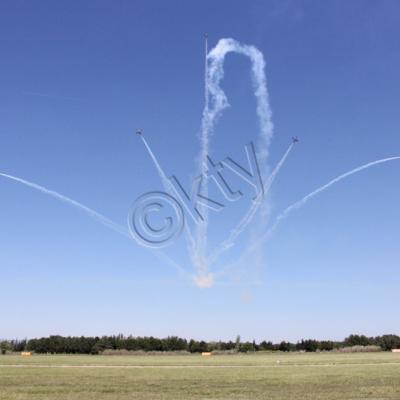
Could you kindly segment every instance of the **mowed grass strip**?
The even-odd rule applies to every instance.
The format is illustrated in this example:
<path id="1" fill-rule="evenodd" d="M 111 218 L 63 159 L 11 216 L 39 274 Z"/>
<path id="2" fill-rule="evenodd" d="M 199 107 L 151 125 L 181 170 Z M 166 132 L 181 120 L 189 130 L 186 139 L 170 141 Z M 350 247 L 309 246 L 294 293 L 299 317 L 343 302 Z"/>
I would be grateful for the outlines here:
<path id="1" fill-rule="evenodd" d="M 375 354 L 280 354 L 224 356 L 214 356 L 208 359 L 197 356 L 35 356 L 28 358 L 13 356 L 3 356 L 0 359 L 0 391 L 0 400 L 49 399 L 71 400 L 80 399 L 97 400 L 120 399 L 157 400 L 252 399 L 291 400 L 400 399 L 400 355 L 387 353 Z M 29 365 L 109 366 L 113 368 L 29 368 Z M 119 365 L 132 366 L 150 366 L 153 368 L 115 368 Z M 199 366 L 218 366 L 221 368 L 196 368 Z M 27 365 L 19 368 L 7 367 L 7 365 Z M 165 368 L 169 365 L 174 366 L 187 366 L 184 368 Z"/>
<path id="2" fill-rule="evenodd" d="M 373 353 L 349 353 L 345 354 L 337 353 L 264 353 L 261 352 L 253 354 L 222 355 L 207 357 L 203 357 L 199 354 L 191 355 L 148 355 L 116 356 L 70 355 L 34 355 L 30 357 L 22 357 L 18 355 L 12 355 L 0 356 L 0 366 L 5 365 L 70 365 L 77 366 L 81 365 L 118 366 L 127 366 L 131 365 L 138 366 L 205 366 L 209 365 L 226 366 L 293 365 L 297 365 L 318 364 L 322 365 L 337 364 L 358 364 L 363 363 L 367 364 L 396 363 L 400 363 L 400 354 L 387 352 Z"/>

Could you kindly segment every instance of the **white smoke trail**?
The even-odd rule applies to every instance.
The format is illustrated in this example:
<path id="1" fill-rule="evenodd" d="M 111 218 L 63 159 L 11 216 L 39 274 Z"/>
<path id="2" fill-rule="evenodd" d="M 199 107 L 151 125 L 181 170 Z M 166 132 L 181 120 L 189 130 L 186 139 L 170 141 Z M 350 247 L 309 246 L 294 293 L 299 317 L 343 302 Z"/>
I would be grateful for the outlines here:
<path id="1" fill-rule="evenodd" d="M 208 272 L 206 256 L 207 251 L 208 209 L 202 204 L 198 204 L 198 210 L 203 219 L 197 224 L 195 234 L 195 245 L 189 252 L 197 274 L 195 281 L 196 285 L 202 288 L 210 287 L 213 283 L 213 278 Z M 208 39 L 206 34 L 205 40 L 204 91 L 205 101 L 201 126 L 199 165 L 199 172 L 201 176 L 205 176 L 207 155 L 209 154 L 209 146 L 210 134 L 212 130 L 212 123 L 210 120 L 209 97 L 209 79 L 208 56 Z M 206 197 L 208 196 L 208 184 L 207 179 L 202 179 L 201 193 Z"/>
<path id="2" fill-rule="evenodd" d="M 0 176 L 19 183 L 48 195 L 74 207 L 83 211 L 96 221 L 131 240 L 134 240 L 130 234 L 128 229 L 115 223 L 111 220 L 92 209 L 72 199 L 57 192 L 18 177 L 3 173 L 0 173 Z M 161 251 L 159 251 L 155 254 L 158 258 L 168 263 L 182 274 L 187 275 L 186 271 L 177 263 Z"/>
<path id="3" fill-rule="evenodd" d="M 363 165 L 338 176 L 330 181 L 326 184 L 315 190 L 305 196 L 300 200 L 294 203 L 288 207 L 280 214 L 279 214 L 271 228 L 253 244 L 250 249 L 251 249 L 260 244 L 270 237 L 271 235 L 283 220 L 287 218 L 293 211 L 300 208 L 307 203 L 307 201 L 324 191 L 333 185 L 350 176 L 357 173 L 376 165 L 396 160 L 400 160 L 400 156 L 396 156 L 390 157 L 384 159 L 380 159 Z"/>
<path id="4" fill-rule="evenodd" d="M 165 190 L 170 192 L 170 184 L 168 179 L 158 160 L 153 152 L 145 139 L 141 133 L 140 137 L 146 148 L 155 166 L 160 177 Z"/>
<path id="5" fill-rule="evenodd" d="M 92 218 L 111 229 L 131 239 L 128 229 L 125 228 L 115 223 L 106 217 L 82 204 L 59 193 L 39 185 L 17 177 L 3 173 L 0 173 L 0 176 L 17 182 L 46 194 L 83 211 L 89 215 Z"/>
<path id="6" fill-rule="evenodd" d="M 376 165 L 396 160 L 400 160 L 400 155 L 383 159 L 380 159 L 363 165 L 338 176 L 330 181 L 326 184 L 311 192 L 298 201 L 288 207 L 280 214 L 279 214 L 271 228 L 249 246 L 246 249 L 236 262 L 228 265 L 217 273 L 215 275 L 220 277 L 225 275 L 236 266 L 240 265 L 245 261 L 246 257 L 250 254 L 260 245 L 270 238 L 281 222 L 285 219 L 295 210 L 300 208 L 307 203 L 308 200 L 321 193 L 330 187 L 344 179 L 352 175 Z"/>
<path id="7" fill-rule="evenodd" d="M 157 158 L 153 152 L 151 148 L 143 136 L 143 134 L 140 134 L 140 137 L 146 148 L 156 168 L 161 180 L 165 190 L 170 194 L 174 196 L 174 190 L 163 169 Z M 192 254 L 194 253 L 194 248 L 195 244 L 194 239 L 190 231 L 189 226 L 185 223 L 184 228 L 185 226 L 185 232 L 189 247 L 189 253 Z"/>
<path id="8" fill-rule="evenodd" d="M 186 270 L 171 258 L 164 253 L 163 251 L 155 249 L 155 252 L 154 252 L 159 259 L 169 264 L 179 272 L 179 273 L 190 281 L 192 280 L 192 275 L 188 274 Z"/>
<path id="9" fill-rule="evenodd" d="M 257 114 L 259 119 L 260 131 L 260 138 L 258 146 L 258 155 L 262 165 L 267 171 L 266 161 L 268 154 L 268 150 L 273 134 L 272 114 L 270 109 L 265 70 L 265 61 L 263 55 L 255 46 L 243 45 L 231 38 L 227 38 L 219 41 L 215 48 L 212 49 L 208 55 L 209 64 L 207 84 L 209 95 L 210 93 L 211 106 L 203 116 L 203 122 L 205 125 L 205 137 L 206 141 L 212 133 L 217 119 L 222 113 L 225 108 L 229 107 L 229 103 L 226 95 L 220 86 L 220 84 L 224 76 L 224 71 L 223 67 L 226 55 L 232 52 L 244 55 L 250 58 L 252 70 L 252 79 L 254 88 L 254 92 L 257 102 Z"/>
<path id="10" fill-rule="evenodd" d="M 252 78 L 257 105 L 257 115 L 259 119 L 260 133 L 258 144 L 258 154 L 263 176 L 267 176 L 268 169 L 266 161 L 268 156 L 268 151 L 273 133 L 273 127 L 265 74 L 265 63 L 263 55 L 258 49 L 253 46 L 243 45 L 231 38 L 226 38 L 220 40 L 207 56 L 206 61 L 206 79 L 205 86 L 206 104 L 203 112 L 201 136 L 201 148 L 199 160 L 200 164 L 200 171 L 204 174 L 206 170 L 206 158 L 209 153 L 209 145 L 210 137 L 213 133 L 216 121 L 221 115 L 224 109 L 228 107 L 229 103 L 226 95 L 222 89 L 220 84 L 224 76 L 224 71 L 223 67 L 226 54 L 234 52 L 249 57 L 251 63 Z M 200 276 L 210 276 L 208 273 L 207 248 L 208 212 L 206 208 L 202 207 L 204 221 L 198 225 L 196 233 L 196 247 L 194 257 L 196 267 Z M 202 194 L 207 195 L 207 181 Z"/>
<path id="11" fill-rule="evenodd" d="M 268 193 L 272 185 L 280 171 L 287 159 L 294 146 L 294 143 L 291 143 L 287 150 L 273 171 L 268 179 L 268 181 L 266 185 L 266 193 Z"/>
<path id="12" fill-rule="evenodd" d="M 288 157 L 295 143 L 291 143 L 289 147 L 286 151 L 283 156 L 274 169 L 269 177 L 267 182 L 265 185 L 265 190 L 264 197 L 261 192 L 253 203 L 248 211 L 239 223 L 231 232 L 229 237 L 223 242 L 217 248 L 213 255 L 211 256 L 209 261 L 210 265 L 216 261 L 220 255 L 226 251 L 233 246 L 237 238 L 245 229 L 249 225 L 253 219 L 259 207 L 268 195 L 274 181 Z"/>

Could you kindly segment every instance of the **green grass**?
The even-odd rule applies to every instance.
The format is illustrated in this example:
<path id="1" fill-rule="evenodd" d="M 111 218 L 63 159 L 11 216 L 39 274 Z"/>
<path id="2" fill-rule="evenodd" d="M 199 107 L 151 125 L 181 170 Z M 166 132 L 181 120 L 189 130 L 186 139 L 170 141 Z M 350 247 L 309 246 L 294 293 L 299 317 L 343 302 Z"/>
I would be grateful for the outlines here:
<path id="1" fill-rule="evenodd" d="M 350 354 L 276 354 L 265 354 L 221 356 L 205 358 L 198 355 L 192 356 L 34 356 L 27 358 L 16 356 L 0 356 L 0 400 L 48 399 L 75 400 L 123 400 L 127 399 L 150 400 L 201 400 L 210 399 L 221 400 L 250 399 L 293 400 L 400 399 L 400 355 L 388 353 Z"/>

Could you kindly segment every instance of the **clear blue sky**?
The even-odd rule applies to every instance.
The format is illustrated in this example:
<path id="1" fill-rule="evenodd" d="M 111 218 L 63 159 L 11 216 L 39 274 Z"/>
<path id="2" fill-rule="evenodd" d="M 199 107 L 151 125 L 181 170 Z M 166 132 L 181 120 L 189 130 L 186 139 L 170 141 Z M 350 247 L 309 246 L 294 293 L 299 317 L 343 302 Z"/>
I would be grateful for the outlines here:
<path id="1" fill-rule="evenodd" d="M 302 140 L 292 153 L 273 188 L 271 203 L 273 215 L 335 176 L 364 163 L 400 153 L 400 41 L 400 4 L 396 1 L 182 1 L 13 1 L 0 3 L 0 172 L 22 177 L 62 193 L 125 225 L 130 204 L 143 192 L 163 189 L 153 165 L 133 130 L 141 126 L 167 172 L 188 181 L 194 169 L 203 101 L 203 33 L 208 32 L 211 47 L 224 36 L 259 47 L 267 61 L 267 74 L 275 131 L 269 162 L 275 165 L 295 134 Z M 0 296 L 1 310 L 0 337 L 28 337 L 52 334 L 79 335 L 126 334 L 164 336 L 168 335 L 212 339 L 233 339 L 237 333 L 246 339 L 295 340 L 306 337 L 339 339 L 350 333 L 378 334 L 399 333 L 400 235 L 400 162 L 393 162 L 365 171 L 338 184 L 311 201 L 285 221 L 265 245 L 256 267 L 252 264 L 222 277 L 212 289 L 200 290 L 150 251 L 103 227 L 79 211 L 31 189 L 2 178 L 0 182 Z M 228 57 L 223 85 L 232 105 L 219 123 L 212 143 L 212 155 L 219 160 L 228 155 L 243 161 L 245 143 L 256 139 L 257 131 L 248 60 L 234 55 Z M 246 207 L 243 203 L 217 216 L 210 234 L 212 245 L 221 241 Z M 165 251 L 191 272 L 183 238 Z M 236 259 L 239 249 L 234 248 L 224 261 Z M 242 245 L 251 235 L 251 230 L 242 237 Z"/>

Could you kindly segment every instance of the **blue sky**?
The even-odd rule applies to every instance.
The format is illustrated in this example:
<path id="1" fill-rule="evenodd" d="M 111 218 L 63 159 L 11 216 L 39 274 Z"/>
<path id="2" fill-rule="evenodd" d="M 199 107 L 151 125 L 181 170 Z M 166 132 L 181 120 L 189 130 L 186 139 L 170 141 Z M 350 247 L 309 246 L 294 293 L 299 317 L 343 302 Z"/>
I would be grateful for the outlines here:
<path id="1" fill-rule="evenodd" d="M 272 216 L 337 175 L 372 160 L 400 154 L 398 101 L 400 97 L 400 4 L 395 1 L 251 1 L 186 2 L 182 1 L 59 1 L 3 1 L 0 7 L 0 52 L 1 56 L 0 95 L 0 171 L 38 183 L 83 203 L 123 225 L 131 205 L 140 194 L 163 188 L 145 149 L 133 132 L 139 125 L 168 174 L 175 174 L 187 183 L 192 176 L 199 147 L 198 137 L 203 106 L 203 34 L 208 31 L 210 48 L 225 36 L 258 47 L 264 54 L 275 132 L 268 163 L 273 167 L 296 134 L 302 142 L 294 149 L 275 183 L 270 198 Z M 374 167 L 339 183 L 291 215 L 265 244 L 257 262 L 225 275 L 211 289 L 201 290 L 150 251 L 95 222 L 81 212 L 43 194 L 2 178 L 0 184 L 0 301 L 2 305 L 0 337 L 28 337 L 51 334 L 94 335 L 118 333 L 161 336 L 172 335 L 211 339 L 232 339 L 239 333 L 244 339 L 297 340 L 304 337 L 341 338 L 350 333 L 373 335 L 400 331 L 399 321 L 395 316 L 399 299 L 399 275 L 400 161 Z M 227 156 L 244 161 L 244 145 L 258 136 L 248 59 L 229 54 L 223 84 L 231 105 L 219 122 L 212 143 L 212 156 L 219 161 Z M 243 201 L 214 217 L 210 233 L 211 246 L 221 241 L 248 206 L 246 194 Z M 191 272 L 183 237 L 164 251 Z M 251 228 L 221 263 L 234 260 L 252 234 Z"/>

